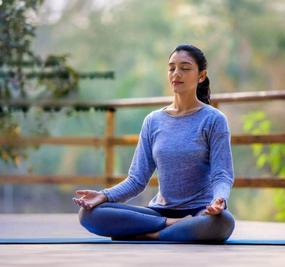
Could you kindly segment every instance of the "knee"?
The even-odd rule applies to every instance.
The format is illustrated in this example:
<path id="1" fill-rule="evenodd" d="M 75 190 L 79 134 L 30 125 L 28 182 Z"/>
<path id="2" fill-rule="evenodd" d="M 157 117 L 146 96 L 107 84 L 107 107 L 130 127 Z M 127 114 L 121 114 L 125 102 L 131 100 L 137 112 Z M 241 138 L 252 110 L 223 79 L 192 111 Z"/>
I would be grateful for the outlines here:
<path id="1" fill-rule="evenodd" d="M 229 211 L 225 210 L 222 213 L 216 216 L 215 217 L 215 228 L 216 238 L 215 236 L 216 241 L 224 241 L 228 239 L 232 233 L 234 229 L 235 225 L 235 221 L 233 216 Z"/>
<path id="2" fill-rule="evenodd" d="M 103 228 L 106 224 L 106 223 L 102 215 L 102 212 L 99 211 L 103 209 L 101 209 L 104 205 L 104 203 L 103 203 L 92 209 L 88 210 L 85 209 L 81 207 L 78 215 L 80 224 L 89 231 L 93 233 L 101 235 L 102 233 L 103 232 L 99 229 Z"/>
<path id="3" fill-rule="evenodd" d="M 85 210 L 85 209 L 81 207 L 79 210 L 78 215 L 80 224 L 81 224 L 83 227 L 88 216 L 87 215 L 87 210 Z"/>
<path id="4" fill-rule="evenodd" d="M 84 226 L 89 223 L 91 222 L 89 221 L 94 221 L 94 218 L 98 215 L 96 214 L 98 213 L 93 211 L 96 210 L 104 206 L 105 203 L 101 204 L 92 209 L 88 210 L 85 209 L 81 207 L 79 210 L 78 217 L 79 215 L 79 221 L 82 226 Z"/>
<path id="5" fill-rule="evenodd" d="M 79 218 L 79 221 L 82 226 L 86 228 L 88 228 L 88 225 L 90 225 L 91 219 L 91 210 L 87 210 L 81 207 L 78 214 Z"/>

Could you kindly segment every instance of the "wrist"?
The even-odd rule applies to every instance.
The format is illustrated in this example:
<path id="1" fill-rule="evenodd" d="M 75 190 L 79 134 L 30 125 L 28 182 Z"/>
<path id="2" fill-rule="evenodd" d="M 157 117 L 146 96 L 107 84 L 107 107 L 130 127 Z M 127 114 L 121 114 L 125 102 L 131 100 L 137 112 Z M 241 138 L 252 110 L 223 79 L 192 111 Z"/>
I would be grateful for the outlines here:
<path id="1" fill-rule="evenodd" d="M 100 192 L 102 201 L 104 202 L 108 201 L 108 199 L 106 195 L 102 192 Z"/>

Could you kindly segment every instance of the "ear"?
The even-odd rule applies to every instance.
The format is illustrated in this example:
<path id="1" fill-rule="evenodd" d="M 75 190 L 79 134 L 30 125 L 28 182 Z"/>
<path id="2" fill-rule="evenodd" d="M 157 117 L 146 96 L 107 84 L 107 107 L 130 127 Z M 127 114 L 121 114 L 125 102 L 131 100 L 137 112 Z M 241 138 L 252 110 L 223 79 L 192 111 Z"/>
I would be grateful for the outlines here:
<path id="1" fill-rule="evenodd" d="M 206 79 L 207 75 L 207 71 L 205 70 L 201 71 L 199 74 L 199 78 L 198 83 L 201 83 Z"/>

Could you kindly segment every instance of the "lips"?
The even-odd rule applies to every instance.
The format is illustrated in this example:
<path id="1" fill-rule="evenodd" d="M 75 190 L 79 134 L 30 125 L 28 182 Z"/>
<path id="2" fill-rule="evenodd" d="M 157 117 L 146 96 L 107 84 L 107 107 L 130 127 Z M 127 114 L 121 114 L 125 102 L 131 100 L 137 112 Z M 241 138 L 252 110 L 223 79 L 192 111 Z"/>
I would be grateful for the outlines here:
<path id="1" fill-rule="evenodd" d="M 179 81 L 173 81 L 172 84 L 175 85 L 179 85 L 184 83 L 180 81 Z"/>

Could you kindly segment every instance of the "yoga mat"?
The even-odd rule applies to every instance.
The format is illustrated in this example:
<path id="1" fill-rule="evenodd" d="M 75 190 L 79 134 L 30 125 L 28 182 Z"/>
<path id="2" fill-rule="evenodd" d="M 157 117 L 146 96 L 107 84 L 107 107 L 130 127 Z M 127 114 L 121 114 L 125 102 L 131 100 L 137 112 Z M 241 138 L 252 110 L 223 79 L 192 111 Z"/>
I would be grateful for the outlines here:
<path id="1" fill-rule="evenodd" d="M 201 243 L 190 242 L 172 241 L 158 241 L 130 240 L 132 241 L 116 240 L 114 241 L 108 238 L 67 238 L 62 238 L 0 238 L 0 245 L 15 244 L 201 244 Z M 202 244 L 213 245 L 266 245 L 281 246 L 285 246 L 285 240 L 268 240 L 246 239 L 230 239 L 222 243 L 202 243 Z"/>

